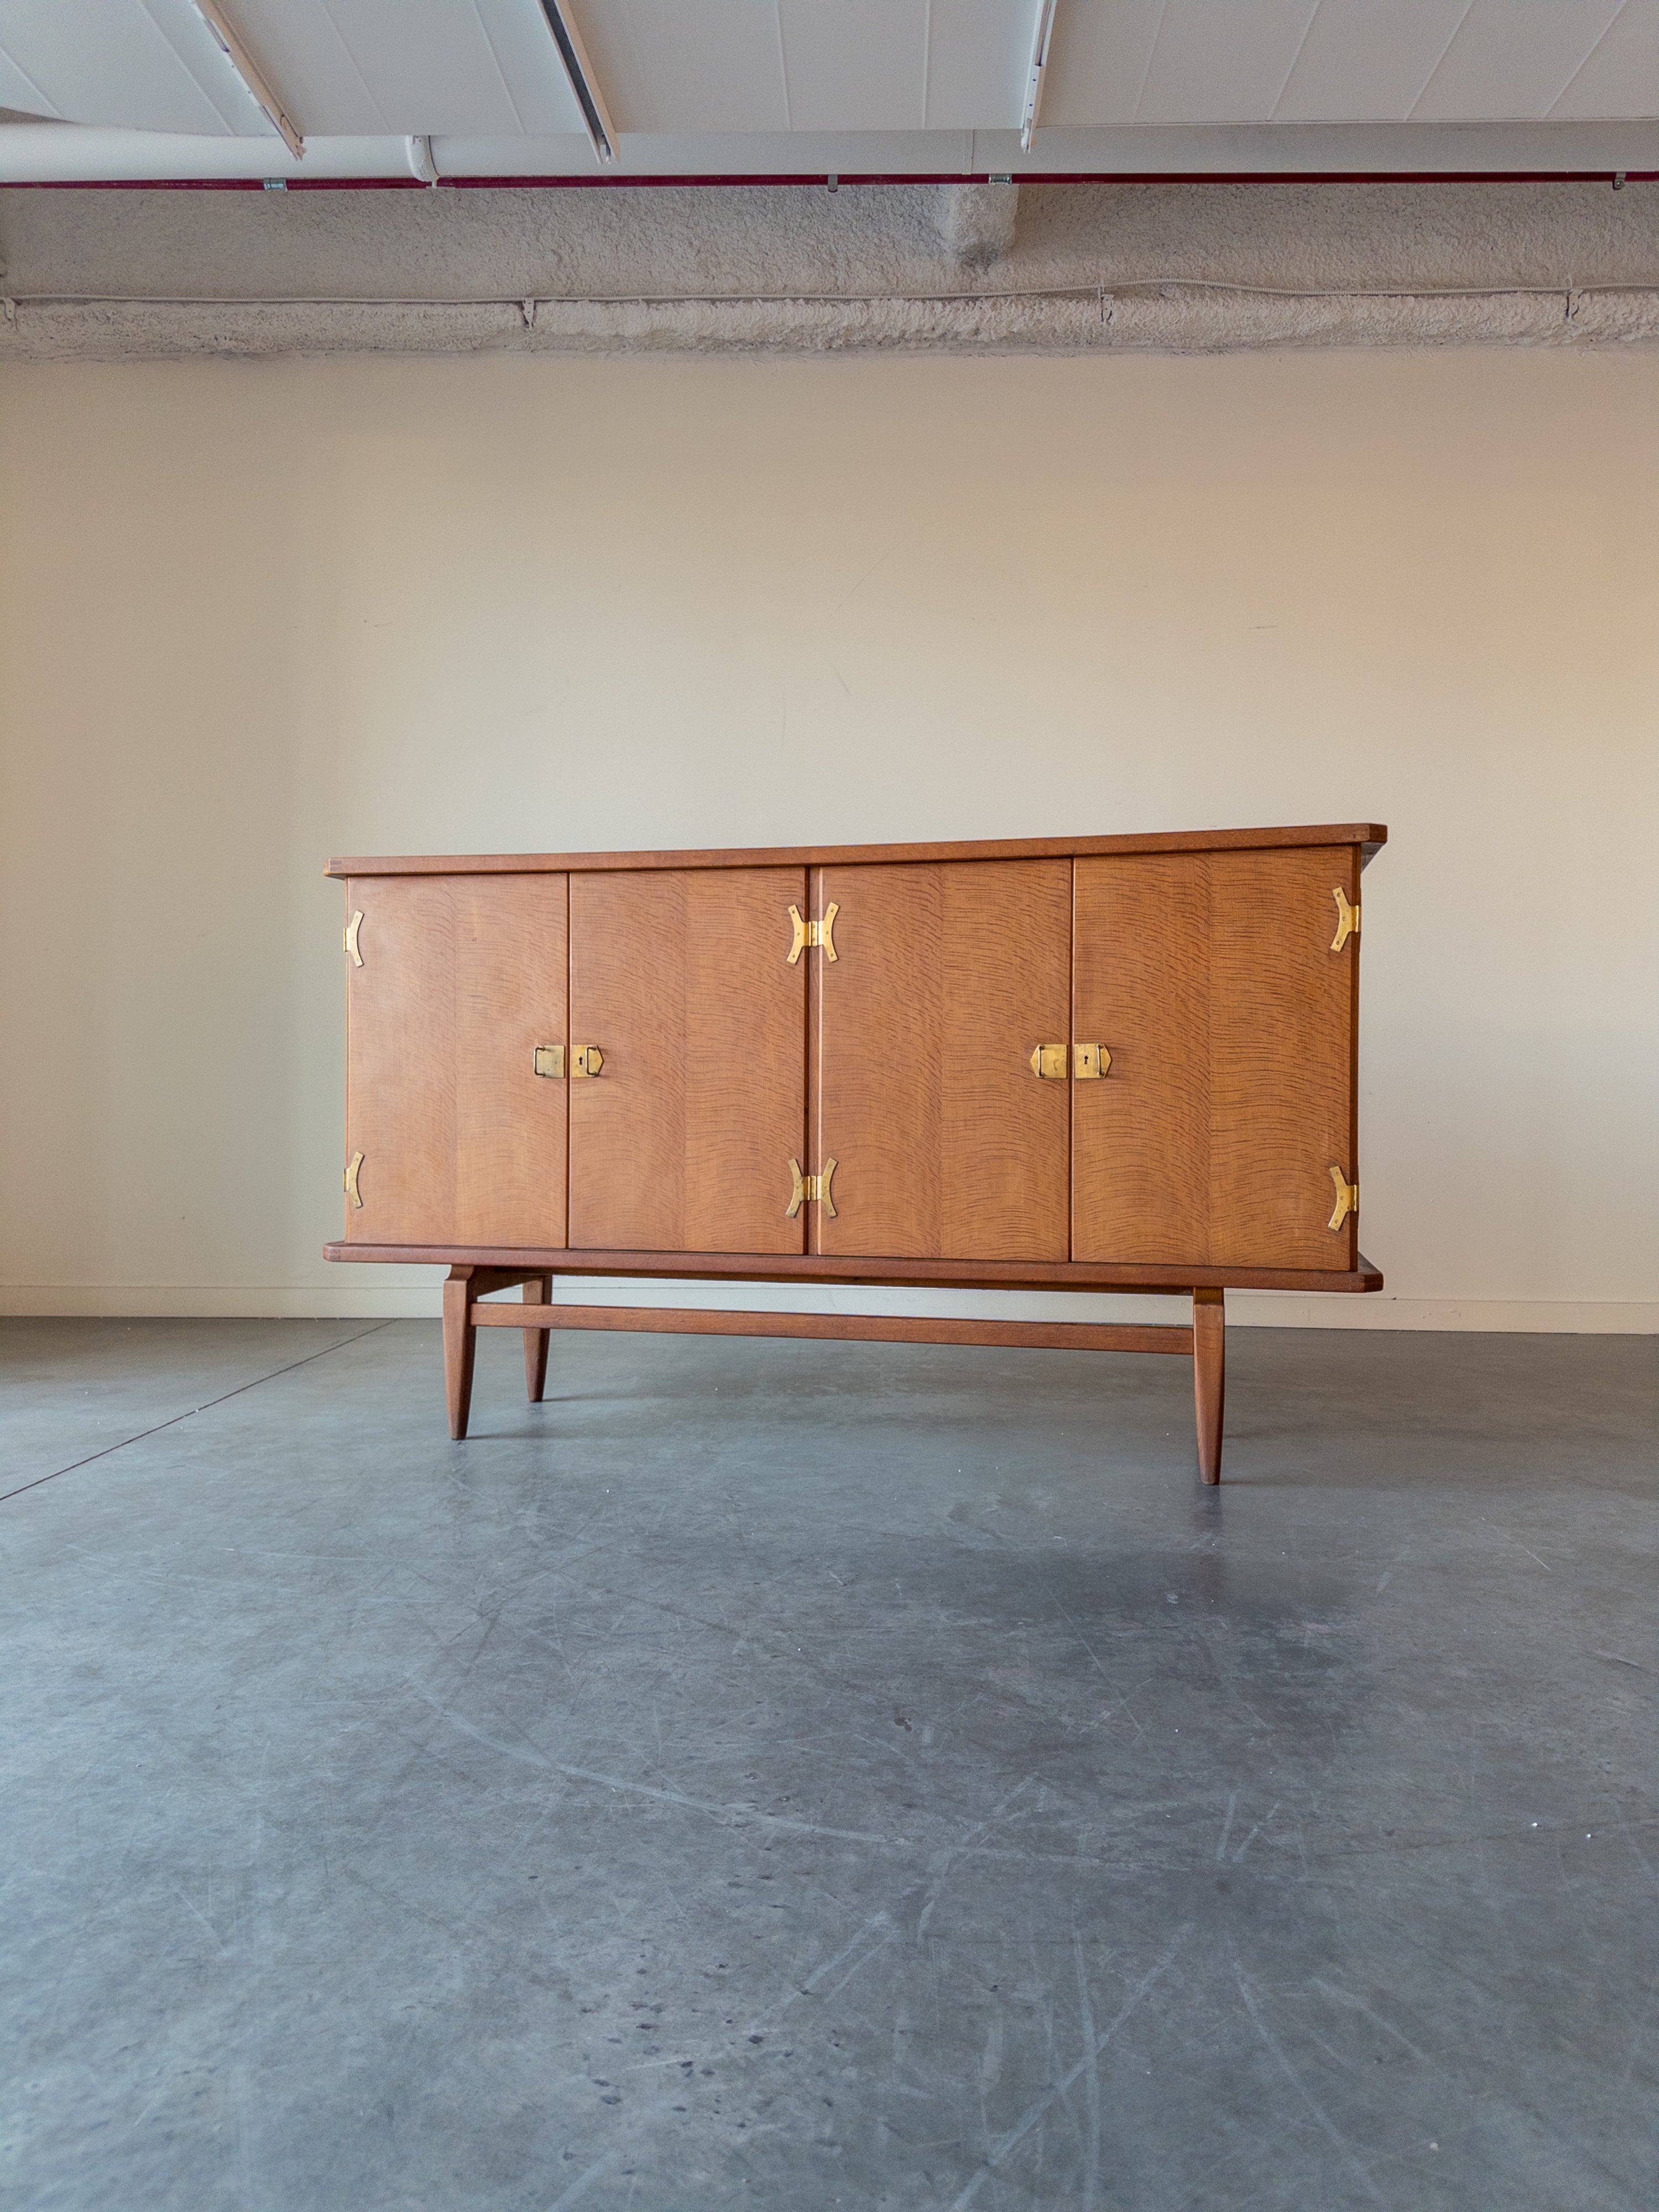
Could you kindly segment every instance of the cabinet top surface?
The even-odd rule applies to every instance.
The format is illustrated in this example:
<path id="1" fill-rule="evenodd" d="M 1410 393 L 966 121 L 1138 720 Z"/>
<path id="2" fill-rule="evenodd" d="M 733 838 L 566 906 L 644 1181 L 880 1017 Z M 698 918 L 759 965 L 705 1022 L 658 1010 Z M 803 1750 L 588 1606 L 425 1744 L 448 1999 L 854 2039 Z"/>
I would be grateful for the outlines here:
<path id="1" fill-rule="evenodd" d="M 333 858 L 325 873 L 334 878 L 438 874 L 546 872 L 838 865 L 1083 857 L 1301 847 L 1361 846 L 1365 863 L 1388 838 L 1382 824 L 1348 823 L 1086 836 L 909 843 L 626 852 Z"/>

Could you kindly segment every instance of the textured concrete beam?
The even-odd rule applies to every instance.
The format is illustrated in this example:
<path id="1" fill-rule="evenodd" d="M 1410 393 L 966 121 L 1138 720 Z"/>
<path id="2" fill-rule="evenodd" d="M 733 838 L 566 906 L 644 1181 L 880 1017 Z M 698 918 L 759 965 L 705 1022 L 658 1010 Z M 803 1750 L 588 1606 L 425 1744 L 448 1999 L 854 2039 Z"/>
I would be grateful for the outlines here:
<path id="1" fill-rule="evenodd" d="M 0 192 L 0 358 L 57 359 L 389 350 L 726 351 L 1224 349 L 1330 345 L 1594 345 L 1652 342 L 1659 289 L 1659 185 L 1564 185 L 1036 186 L 525 191 L 386 193 Z"/>
<path id="2" fill-rule="evenodd" d="M 1659 341 L 1659 290 L 1433 295 L 1278 297 L 1169 286 L 1156 292 L 943 300 L 624 302 L 552 301 L 462 305 L 283 303 L 18 305 L 0 331 L 0 358 L 45 361 L 313 355 L 354 351 L 455 354 L 483 351 L 599 355 L 920 351 L 963 354 L 1147 351 L 1211 353 L 1295 348 L 1496 346 L 1594 347 Z"/>

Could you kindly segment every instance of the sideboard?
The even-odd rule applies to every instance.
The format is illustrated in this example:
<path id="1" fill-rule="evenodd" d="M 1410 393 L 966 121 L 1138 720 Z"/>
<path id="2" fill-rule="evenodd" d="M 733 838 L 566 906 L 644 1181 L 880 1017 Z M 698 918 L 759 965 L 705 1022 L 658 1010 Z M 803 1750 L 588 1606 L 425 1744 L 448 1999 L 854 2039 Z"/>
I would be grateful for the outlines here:
<path id="1" fill-rule="evenodd" d="M 477 1327 L 521 1328 L 530 1398 L 543 1396 L 550 1329 L 609 1328 L 1176 1352 L 1193 1358 L 1200 1474 L 1220 1479 L 1227 1288 L 1369 1292 L 1382 1281 L 1358 1250 L 1357 1067 L 1361 872 L 1387 837 L 1374 823 L 1167 835 L 768 850 L 333 860 L 347 897 L 348 1062 L 344 1236 L 331 1261 L 444 1263 L 445 1372 L 451 1435 L 466 1435 Z M 1190 1325 L 1028 1322 L 555 1304 L 554 1274 L 818 1285 L 1156 1292 L 1192 1299 Z"/>

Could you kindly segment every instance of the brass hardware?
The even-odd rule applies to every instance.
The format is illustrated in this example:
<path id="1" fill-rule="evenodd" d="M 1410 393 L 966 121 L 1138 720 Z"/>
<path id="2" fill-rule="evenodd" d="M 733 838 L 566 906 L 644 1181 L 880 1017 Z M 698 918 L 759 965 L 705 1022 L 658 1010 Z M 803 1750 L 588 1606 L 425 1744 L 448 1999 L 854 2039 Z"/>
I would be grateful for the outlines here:
<path id="1" fill-rule="evenodd" d="M 1073 1074 L 1076 1080 L 1100 1079 L 1109 1071 L 1112 1057 L 1109 1048 L 1103 1045 L 1078 1043 L 1073 1046 Z"/>
<path id="2" fill-rule="evenodd" d="M 361 1210 L 363 1204 L 358 1188 L 358 1176 L 365 1157 L 360 1151 L 353 1154 L 343 1175 L 343 1188 L 354 1208 Z"/>
<path id="3" fill-rule="evenodd" d="M 1340 1230 L 1347 1215 L 1352 1212 L 1357 1216 L 1358 1200 L 1358 1185 L 1346 1182 L 1339 1168 L 1332 1165 L 1329 1173 L 1336 1193 L 1334 1208 L 1327 1226 L 1333 1231 Z"/>
<path id="4" fill-rule="evenodd" d="M 1338 921 L 1336 933 L 1329 947 L 1332 951 L 1340 951 L 1350 935 L 1359 935 L 1361 927 L 1361 908 L 1358 904 L 1351 905 L 1340 887 L 1333 887 L 1332 894 L 1337 908 Z"/>
<path id="5" fill-rule="evenodd" d="M 577 1049 L 572 1056 L 571 1073 L 573 1078 L 599 1076 L 604 1065 L 604 1055 L 597 1045 Z"/>
<path id="6" fill-rule="evenodd" d="M 830 902 L 821 921 L 804 920 L 796 906 L 792 903 L 788 908 L 793 931 L 793 942 L 786 964 L 795 965 L 804 950 L 817 947 L 823 948 L 827 962 L 835 963 L 838 957 L 833 941 L 834 921 L 839 910 L 838 902 Z"/>
<path id="7" fill-rule="evenodd" d="M 1068 1047 L 1064 1043 L 1038 1045 L 1032 1050 L 1029 1062 L 1033 1073 L 1040 1079 L 1065 1080 L 1068 1071 Z"/>
<path id="8" fill-rule="evenodd" d="M 792 1157 L 789 1162 L 793 1183 L 791 1201 L 786 1210 L 786 1218 L 795 1218 L 803 1202 L 820 1202 L 829 1218 L 837 1218 L 830 1186 L 838 1163 L 834 1156 L 830 1156 L 820 1176 L 803 1176 L 799 1162 Z"/>
<path id="9" fill-rule="evenodd" d="M 343 949 L 356 967 L 364 965 L 358 944 L 358 933 L 364 917 L 362 910 L 354 910 L 343 933 Z"/>
<path id="10" fill-rule="evenodd" d="M 533 1052 L 533 1073 L 539 1077 L 562 1079 L 565 1073 L 565 1048 L 562 1045 L 535 1047 Z"/>

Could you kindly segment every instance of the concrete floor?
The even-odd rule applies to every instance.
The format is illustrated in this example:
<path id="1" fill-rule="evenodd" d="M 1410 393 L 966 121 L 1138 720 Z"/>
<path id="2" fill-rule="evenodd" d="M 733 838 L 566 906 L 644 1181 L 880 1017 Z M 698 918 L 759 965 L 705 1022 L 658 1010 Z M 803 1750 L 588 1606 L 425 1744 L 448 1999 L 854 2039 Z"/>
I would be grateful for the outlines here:
<path id="1" fill-rule="evenodd" d="M 949 2212 L 1650 2208 L 1656 2200 L 1656 1349 L 1652 1340 L 1234 1332 L 1226 1487 L 1204 1495 L 1194 1476 L 1189 1369 L 1173 1358 L 634 1337 L 556 1339 L 547 1405 L 525 1407 L 517 1335 L 483 1335 L 472 1442 L 447 1442 L 434 1325 L 27 1322 L 1 1328 L 4 1686 L 0 1833 L 5 2201 L 18 2212 L 696 2212 L 719 2206 Z"/>

